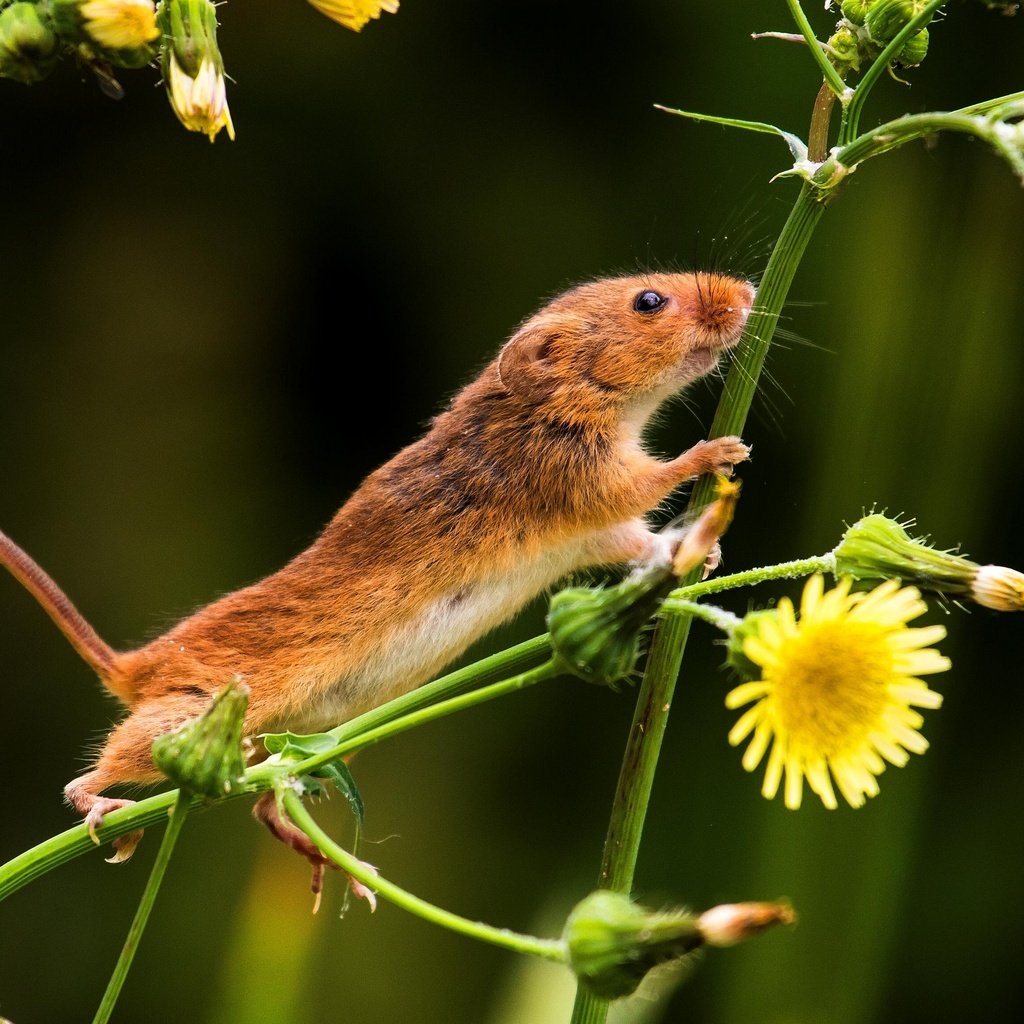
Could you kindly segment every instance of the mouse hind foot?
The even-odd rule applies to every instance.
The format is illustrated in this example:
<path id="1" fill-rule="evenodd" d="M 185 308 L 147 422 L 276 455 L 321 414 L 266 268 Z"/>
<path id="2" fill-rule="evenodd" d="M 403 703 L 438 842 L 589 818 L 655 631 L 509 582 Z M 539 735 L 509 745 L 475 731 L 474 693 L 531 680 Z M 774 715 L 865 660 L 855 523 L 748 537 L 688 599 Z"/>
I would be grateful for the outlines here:
<path id="1" fill-rule="evenodd" d="M 306 834 L 299 829 L 283 812 L 277 802 L 276 793 L 272 790 L 263 794 L 254 805 L 253 814 L 276 838 L 308 860 L 312 867 L 311 891 L 314 895 L 314 914 L 318 911 L 321 901 L 325 868 L 329 867 L 334 870 L 341 870 L 337 865 L 326 857 Z M 373 892 L 352 876 L 345 873 L 352 895 L 366 900 L 372 910 L 376 910 L 376 897 Z M 367 864 L 367 868 L 377 871 Z"/>
<path id="2" fill-rule="evenodd" d="M 137 802 L 130 799 L 103 797 L 98 791 L 118 780 L 104 783 L 101 771 L 93 771 L 74 780 L 65 787 L 64 794 L 68 802 L 82 815 L 92 841 L 99 846 L 98 830 L 103 824 L 104 816 L 112 811 L 133 805 Z M 110 863 L 121 863 L 130 859 L 143 836 L 143 830 L 138 829 L 117 837 L 112 842 L 115 853 L 106 860 Z"/>

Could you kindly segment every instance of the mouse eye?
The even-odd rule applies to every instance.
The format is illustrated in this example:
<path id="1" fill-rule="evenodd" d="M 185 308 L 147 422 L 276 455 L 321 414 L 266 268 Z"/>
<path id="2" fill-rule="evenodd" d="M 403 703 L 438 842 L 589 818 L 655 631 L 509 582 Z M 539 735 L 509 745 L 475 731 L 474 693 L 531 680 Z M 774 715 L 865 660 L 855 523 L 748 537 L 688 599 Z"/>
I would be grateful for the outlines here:
<path id="1" fill-rule="evenodd" d="M 638 294 L 633 301 L 633 309 L 637 312 L 643 314 L 650 314 L 658 311 L 667 303 L 667 297 L 653 290 L 647 290 Z"/>

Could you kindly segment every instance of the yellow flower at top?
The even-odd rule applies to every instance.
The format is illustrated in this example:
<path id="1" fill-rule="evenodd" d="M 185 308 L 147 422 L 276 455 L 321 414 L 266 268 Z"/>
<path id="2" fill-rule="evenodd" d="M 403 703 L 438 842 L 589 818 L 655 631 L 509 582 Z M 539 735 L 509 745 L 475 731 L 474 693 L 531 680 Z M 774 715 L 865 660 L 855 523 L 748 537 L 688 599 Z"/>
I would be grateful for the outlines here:
<path id="1" fill-rule="evenodd" d="M 764 797 L 774 799 L 785 773 L 784 801 L 791 810 L 801 805 L 804 778 L 828 809 L 838 806 L 832 780 L 850 806 L 858 807 L 878 792 L 877 776 L 884 771 L 886 761 L 901 767 L 912 753 L 923 753 L 929 745 L 919 731 L 924 719 L 915 708 L 939 708 L 943 699 L 917 677 L 945 671 L 951 662 L 929 645 L 946 636 L 942 625 L 908 629 L 906 624 L 927 609 L 917 589 L 890 579 L 868 593 L 849 593 L 851 580 L 845 578 L 827 594 L 820 574 L 809 578 L 802 596 L 799 620 L 789 599 L 781 599 L 774 613 L 758 613 L 742 645 L 743 654 L 760 670 L 761 679 L 740 684 L 726 696 L 726 705 L 733 710 L 752 703 L 730 731 L 729 742 L 734 746 L 751 737 L 741 762 L 747 771 L 754 771 L 770 747 L 762 790 Z"/>
<path id="2" fill-rule="evenodd" d="M 85 32 L 97 43 L 112 50 L 141 48 L 158 37 L 159 31 L 156 25 L 156 14 L 153 0 L 86 0 L 79 8 Z"/>
<path id="3" fill-rule="evenodd" d="M 382 12 L 396 13 L 399 7 L 399 0 L 308 0 L 312 5 L 326 15 L 340 24 L 355 31 L 360 31 L 370 20 L 379 18 Z"/>

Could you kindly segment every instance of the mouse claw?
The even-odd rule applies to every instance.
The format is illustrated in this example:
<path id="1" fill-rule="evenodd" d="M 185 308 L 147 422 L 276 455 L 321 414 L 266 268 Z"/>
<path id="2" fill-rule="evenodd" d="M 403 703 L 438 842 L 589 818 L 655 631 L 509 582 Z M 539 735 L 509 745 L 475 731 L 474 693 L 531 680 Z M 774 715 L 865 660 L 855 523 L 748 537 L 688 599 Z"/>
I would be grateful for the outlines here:
<path id="1" fill-rule="evenodd" d="M 702 573 L 702 580 L 707 579 L 714 572 L 718 569 L 722 561 L 722 551 L 721 544 L 716 540 L 707 554 L 704 563 Z"/>
<path id="2" fill-rule="evenodd" d="M 312 867 L 311 890 L 315 898 L 313 912 L 317 913 L 321 900 L 325 867 L 340 870 L 334 863 L 326 858 L 307 835 L 299 829 L 282 813 L 277 804 L 276 794 L 271 790 L 259 797 L 253 809 L 253 816 L 265 825 L 276 838 L 308 860 Z"/>
<path id="3" fill-rule="evenodd" d="M 104 816 L 109 812 L 135 804 L 134 800 L 97 797 L 83 819 L 93 844 L 101 845 L 97 830 L 102 827 Z M 143 830 L 136 830 L 113 840 L 112 844 L 115 850 L 114 856 L 107 858 L 107 863 L 121 863 L 130 859 L 143 835 Z"/>
<path id="4" fill-rule="evenodd" d="M 349 888 L 353 895 L 357 898 L 366 900 L 370 908 L 371 913 L 376 911 L 377 907 L 377 897 L 375 892 L 353 876 L 346 873 L 348 881 Z M 361 866 L 375 876 L 379 874 L 378 870 L 375 866 L 364 861 L 360 861 Z"/>
<path id="5" fill-rule="evenodd" d="M 135 830 L 113 840 L 112 845 L 115 852 L 111 857 L 105 858 L 106 862 L 112 864 L 124 863 L 132 857 L 144 834 L 144 830 Z"/>

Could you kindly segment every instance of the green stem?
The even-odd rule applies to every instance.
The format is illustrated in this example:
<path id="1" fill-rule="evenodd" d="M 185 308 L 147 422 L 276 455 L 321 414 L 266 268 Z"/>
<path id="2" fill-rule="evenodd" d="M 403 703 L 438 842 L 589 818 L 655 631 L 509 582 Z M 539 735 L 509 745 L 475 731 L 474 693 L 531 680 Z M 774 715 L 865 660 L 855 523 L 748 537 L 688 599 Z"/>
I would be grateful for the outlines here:
<path id="1" fill-rule="evenodd" d="M 561 673 L 553 659 L 513 677 L 409 713 L 373 728 L 357 727 L 351 728 L 359 719 L 331 731 L 340 740 L 336 746 L 300 761 L 286 763 L 288 773 L 297 776 L 310 773 L 325 764 L 408 730 L 468 708 L 523 689 L 538 682 L 553 678 Z M 270 779 L 280 774 L 281 765 L 272 758 L 253 769 L 247 781 L 261 782 L 265 774 Z"/>
<path id="2" fill-rule="evenodd" d="M 730 636 L 742 621 L 740 617 L 728 611 L 713 605 L 702 604 L 698 602 L 677 598 L 669 608 L 662 606 L 662 614 L 677 614 L 700 619 Z"/>
<path id="3" fill-rule="evenodd" d="M 559 940 L 543 939 L 495 927 L 465 918 L 425 901 L 381 877 L 366 865 L 335 843 L 319 826 L 294 791 L 286 788 L 282 797 L 284 808 L 291 821 L 312 840 L 321 852 L 344 871 L 368 888 L 406 911 L 454 932 L 519 953 L 531 955 L 558 962 L 566 962 L 565 942 Z"/>
<path id="4" fill-rule="evenodd" d="M 800 578 L 817 572 L 834 573 L 835 557 L 833 551 L 822 555 L 759 567 L 678 588 L 669 594 L 662 606 L 662 611 L 671 611 L 673 603 L 680 600 L 694 601 L 702 597 L 728 590 L 755 585 L 772 580 Z"/>
<path id="5" fill-rule="evenodd" d="M 837 148 L 832 159 L 823 166 L 818 176 L 826 179 L 834 177 L 836 164 L 849 171 L 867 160 L 892 150 L 908 142 L 944 131 L 973 135 L 989 143 L 1014 169 L 1019 175 L 1024 175 L 1024 158 L 1019 149 L 1007 143 L 997 129 L 997 125 L 983 115 L 953 111 L 949 112 L 933 112 L 904 116 L 885 123 L 863 134 L 844 146 Z"/>
<path id="6" fill-rule="evenodd" d="M 600 870 L 598 885 L 628 893 L 632 888 L 639 845 L 675 686 L 692 619 L 687 614 L 661 618 L 656 628 L 623 759 Z M 728 375 L 709 436 L 714 437 L 742 432 L 764 360 L 793 277 L 825 207 L 815 199 L 812 187 L 804 185 L 781 232 L 763 276 L 741 345 Z M 608 1002 L 582 988 L 578 988 L 571 1024 L 601 1024 L 607 1017 Z M 687 511 L 699 511 L 712 499 L 715 482 L 708 475 L 697 482 Z"/>
<path id="7" fill-rule="evenodd" d="M 824 161 L 828 153 L 829 131 L 831 123 L 832 112 L 835 102 L 835 94 L 829 86 L 827 82 L 823 82 L 816 97 L 812 112 L 812 116 L 808 136 L 808 147 L 807 156 L 809 161 L 816 163 Z"/>
<path id="8" fill-rule="evenodd" d="M 807 44 L 812 56 L 819 65 L 826 83 L 832 92 L 842 100 L 848 92 L 846 85 L 824 52 L 808 21 L 806 16 L 798 0 L 787 0 L 791 13 Z"/>
<path id="9" fill-rule="evenodd" d="M 398 723 L 402 716 L 418 712 L 432 703 L 440 704 L 447 695 L 464 693 L 471 686 L 486 683 L 550 657 L 550 646 L 546 633 L 458 670 L 368 712 L 333 730 L 344 750 L 352 749 L 355 738 L 391 723 Z M 24 886 L 76 857 L 92 852 L 96 847 L 84 824 L 80 824 L 31 848 L 0 866 L 0 902 Z M 170 790 L 107 814 L 98 832 L 100 842 L 105 843 L 128 832 L 161 822 L 178 799 L 178 791 Z M 273 779 L 260 764 L 245 773 L 250 793 L 269 788 Z M 486 694 L 473 703 L 521 688 L 527 684 L 510 682 L 507 688 L 487 688 Z M 191 810 L 205 809 L 210 804 L 197 796 L 188 803 Z M 289 770 L 309 769 L 307 761 Z M 240 792 L 224 799 L 233 800 L 247 794 Z"/>
<path id="10" fill-rule="evenodd" d="M 92 1024 L 106 1024 L 112 1013 L 142 937 L 176 843 L 190 809 L 190 796 L 182 791 L 177 797 L 154 864 L 117 963 Z"/>
<path id="11" fill-rule="evenodd" d="M 447 698 L 520 672 L 550 657 L 551 649 L 547 633 L 543 634 L 448 674 L 350 720 L 329 732 L 340 739 L 364 732 Z"/>

